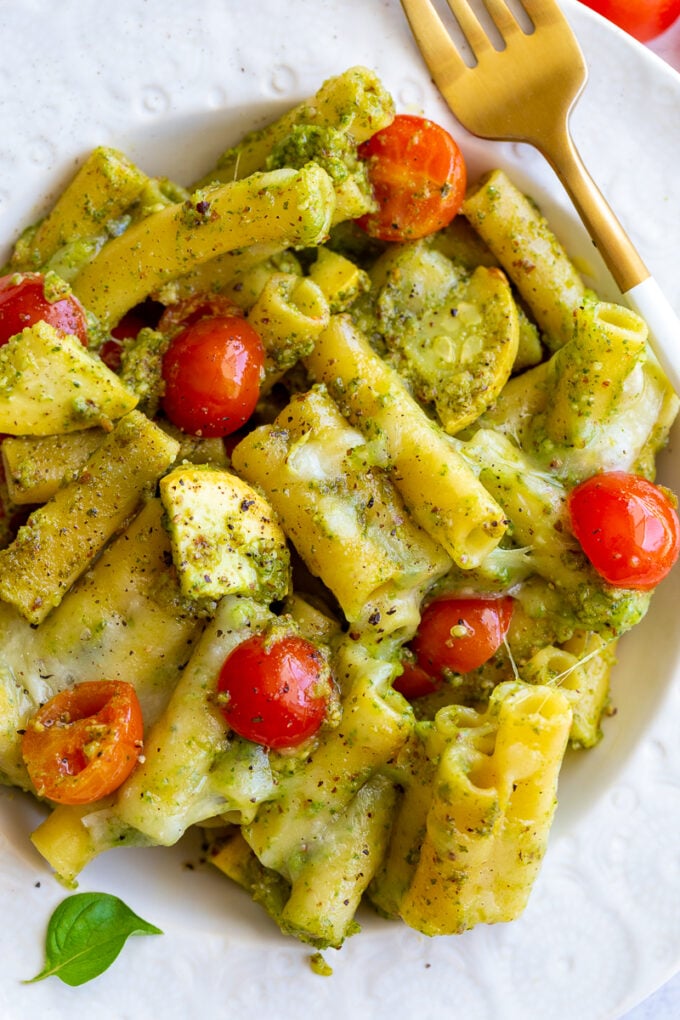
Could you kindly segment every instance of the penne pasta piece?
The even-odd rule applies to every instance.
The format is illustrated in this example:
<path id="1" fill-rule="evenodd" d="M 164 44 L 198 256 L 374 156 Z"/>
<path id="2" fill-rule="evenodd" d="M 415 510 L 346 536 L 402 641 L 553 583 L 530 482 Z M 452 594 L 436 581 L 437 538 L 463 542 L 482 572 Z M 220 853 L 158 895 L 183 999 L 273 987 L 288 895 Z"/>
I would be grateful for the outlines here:
<path id="1" fill-rule="evenodd" d="M 583 281 L 536 205 L 517 188 L 502 170 L 495 170 L 482 178 L 469 192 L 463 205 L 463 213 L 497 258 L 519 291 L 544 334 L 544 339 L 551 350 L 557 349 L 573 337 L 574 313 L 583 303 L 585 292 Z"/>
<path id="2" fill-rule="evenodd" d="M 142 301 L 168 281 L 222 253 L 235 251 L 253 245 L 276 244 L 278 251 L 289 246 L 314 245 L 326 239 L 335 203 L 335 196 L 330 178 L 320 167 L 312 164 L 300 170 L 278 170 L 196 192 L 188 202 L 170 205 L 132 225 L 124 233 L 108 242 L 94 259 L 73 280 L 73 292 L 107 329 L 115 325 L 126 311 Z"/>
<path id="3" fill-rule="evenodd" d="M 456 564 L 464 568 L 476 568 L 499 542 L 506 528 L 504 512 L 479 482 L 474 473 L 445 435 L 424 413 L 407 391 L 398 374 L 372 350 L 369 344 L 347 316 L 333 317 L 330 326 L 320 337 L 306 363 L 314 378 L 326 384 L 346 411 L 350 420 L 363 431 L 368 440 L 378 444 L 391 478 L 415 519 L 425 531 L 443 546 Z"/>

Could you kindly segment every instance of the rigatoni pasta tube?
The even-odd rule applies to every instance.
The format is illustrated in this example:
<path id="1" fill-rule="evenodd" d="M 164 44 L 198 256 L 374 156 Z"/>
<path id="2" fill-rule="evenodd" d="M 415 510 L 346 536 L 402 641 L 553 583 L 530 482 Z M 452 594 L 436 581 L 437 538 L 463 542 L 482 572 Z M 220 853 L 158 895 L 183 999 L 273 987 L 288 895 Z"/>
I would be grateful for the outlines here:
<path id="1" fill-rule="evenodd" d="M 392 600 L 419 598 L 425 587 L 447 570 L 450 563 L 445 553 L 407 514 L 397 492 L 381 471 L 366 466 L 368 451 L 363 436 L 349 425 L 323 387 L 293 398 L 273 423 L 251 431 L 232 452 L 232 466 L 243 478 L 262 489 L 278 515 L 284 529 L 313 574 L 319 576 L 336 597 L 350 623 L 360 619 L 369 605 L 379 612 Z"/>
<path id="2" fill-rule="evenodd" d="M 399 907 L 404 922 L 429 935 L 461 933 L 477 924 L 513 920 L 522 913 L 543 857 L 556 804 L 557 782 L 571 724 L 571 710 L 565 696 L 557 689 L 505 682 L 495 687 L 487 713 L 479 715 L 473 710 L 453 706 L 438 712 L 430 738 L 432 756 L 439 759 L 420 857 L 410 885 Z"/>
<path id="3" fill-rule="evenodd" d="M 313 376 L 326 384 L 339 401 L 350 419 L 370 439 L 376 439 L 383 448 L 391 478 L 415 519 L 430 535 L 444 547 L 456 564 L 464 568 L 475 568 L 498 544 L 506 528 L 504 512 L 477 479 L 473 472 L 440 429 L 430 421 L 405 388 L 400 376 L 374 352 L 365 337 L 357 330 L 348 316 L 336 316 L 319 338 L 305 363 Z"/>
<path id="4" fill-rule="evenodd" d="M 464 200 L 463 213 L 498 259 L 528 305 L 550 349 L 555 350 L 572 338 L 574 326 L 573 313 L 582 303 L 585 292 L 584 284 L 569 257 L 535 204 L 516 187 L 502 170 L 495 170 L 482 178 Z"/>
<path id="5" fill-rule="evenodd" d="M 54 495 L 51 500 L 32 514 L 11 545 L 0 552 L 0 597 L 14 606 L 32 623 L 40 623 L 61 600 L 74 582 L 90 565 L 106 543 L 140 505 L 144 488 L 154 483 L 175 459 L 179 445 L 138 411 L 132 411 L 120 420 L 115 429 L 93 454 L 77 478 Z"/>
<path id="6" fill-rule="evenodd" d="M 188 202 L 170 205 L 132 225 L 124 233 L 108 242 L 93 261 L 78 274 L 73 282 L 73 293 L 108 327 L 115 325 L 126 311 L 147 297 L 170 279 L 185 274 L 194 266 L 225 252 L 231 252 L 257 243 L 278 242 L 282 247 L 315 245 L 326 239 L 336 201 L 332 183 L 324 170 L 316 164 L 310 164 L 298 171 L 286 169 L 254 174 L 249 178 L 196 192 Z"/>
<path id="7" fill-rule="evenodd" d="M 328 324 L 330 317 L 328 303 L 321 289 L 311 278 L 289 273 L 272 273 L 249 311 L 248 320 L 261 338 L 265 349 L 265 377 L 260 391 L 267 392 L 286 370 L 294 365 L 301 357 L 310 352 L 317 337 Z"/>
<path id="8" fill-rule="evenodd" d="M 96 147 L 88 157 L 70 183 L 61 194 L 51 211 L 41 222 L 28 243 L 19 245 L 11 263 L 13 268 L 37 269 L 44 265 L 62 246 L 70 242 L 86 240 L 106 235 L 106 223 L 118 217 L 133 204 L 148 182 L 147 176 L 118 151 L 105 147 Z"/>
<path id="9" fill-rule="evenodd" d="M 356 144 L 360 144 L 379 130 L 390 124 L 394 117 L 394 102 L 375 73 L 359 65 L 325 81 L 314 96 L 303 102 L 263 129 L 248 133 L 240 143 L 220 156 L 216 169 L 208 173 L 201 184 L 217 181 L 231 181 L 245 176 L 264 167 L 267 158 L 276 144 L 285 139 L 296 125 L 305 124 L 331 127 L 350 135 Z"/>
<path id="10" fill-rule="evenodd" d="M 346 810 L 361 787 L 396 755 L 409 736 L 413 725 L 413 713 L 406 701 L 390 687 L 396 671 L 392 662 L 372 656 L 361 643 L 346 637 L 338 646 L 332 661 L 333 674 L 342 691 L 342 716 L 337 727 L 319 731 L 317 745 L 303 758 L 279 759 L 276 768 L 278 780 L 274 796 L 261 805 L 254 820 L 243 828 L 244 836 L 262 863 L 292 880 L 302 873 L 315 848 L 323 845 L 328 829 Z"/>
<path id="11" fill-rule="evenodd" d="M 378 773 L 371 777 L 360 789 L 348 806 L 346 811 L 325 828 L 322 839 L 313 845 L 303 866 L 293 878 L 290 896 L 281 914 L 280 923 L 283 930 L 319 945 L 339 948 L 348 934 L 362 895 L 385 854 L 396 797 L 395 785 L 389 778 Z"/>

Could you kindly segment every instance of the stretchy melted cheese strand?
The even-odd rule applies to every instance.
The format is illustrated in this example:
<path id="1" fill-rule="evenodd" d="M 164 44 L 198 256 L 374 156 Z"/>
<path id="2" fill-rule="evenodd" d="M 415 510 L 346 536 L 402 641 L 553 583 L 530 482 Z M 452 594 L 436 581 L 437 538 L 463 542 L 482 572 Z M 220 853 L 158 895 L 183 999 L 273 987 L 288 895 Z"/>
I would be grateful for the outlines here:
<path id="1" fill-rule="evenodd" d="M 572 338 L 574 326 L 573 315 L 584 299 L 585 289 L 583 282 L 566 253 L 537 207 L 513 184 L 502 170 L 494 170 L 479 181 L 470 191 L 463 205 L 463 212 L 497 258 L 518 289 L 542 331 L 551 350 L 555 350 Z"/>
<path id="2" fill-rule="evenodd" d="M 506 528 L 504 511 L 486 491 L 473 472 L 447 438 L 428 418 L 406 390 L 398 374 L 372 350 L 368 342 L 347 316 L 336 316 L 321 335 L 306 363 L 313 376 L 327 385 L 354 424 L 371 440 L 378 440 L 393 481 L 415 519 L 448 553 L 457 565 L 466 568 L 477 567 L 500 540 Z"/>
<path id="3" fill-rule="evenodd" d="M 281 247 L 315 245 L 326 239 L 335 203 L 335 196 L 330 178 L 318 165 L 311 164 L 299 171 L 283 169 L 266 173 L 257 173 L 248 178 L 197 192 L 188 202 L 170 205 L 132 225 L 124 233 L 108 242 L 93 261 L 78 274 L 73 282 L 73 292 L 106 328 L 115 325 L 125 312 L 159 289 L 165 282 L 186 273 L 195 265 L 205 262 L 221 253 L 274 242 Z"/>
<path id="4" fill-rule="evenodd" d="M 616 641 L 607 640 L 596 634 L 578 630 L 573 636 L 559 648 L 549 645 L 539 649 L 521 668 L 522 680 L 533 683 L 553 685 L 563 692 L 571 705 L 573 717 L 569 740 L 574 747 L 594 747 L 602 737 L 601 721 L 609 705 L 610 674 L 616 659 Z"/>

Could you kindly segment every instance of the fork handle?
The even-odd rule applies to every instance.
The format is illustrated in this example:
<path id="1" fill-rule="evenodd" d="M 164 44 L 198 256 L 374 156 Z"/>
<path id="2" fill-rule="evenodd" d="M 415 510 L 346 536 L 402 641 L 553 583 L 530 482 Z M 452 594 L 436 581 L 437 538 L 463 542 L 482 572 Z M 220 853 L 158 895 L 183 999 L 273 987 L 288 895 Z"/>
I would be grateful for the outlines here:
<path id="1" fill-rule="evenodd" d="M 649 328 L 649 342 L 676 393 L 680 394 L 680 319 L 647 268 L 624 229 L 588 172 L 568 131 L 540 148 L 563 184 L 588 232 L 620 290 L 630 307 L 644 318 Z"/>

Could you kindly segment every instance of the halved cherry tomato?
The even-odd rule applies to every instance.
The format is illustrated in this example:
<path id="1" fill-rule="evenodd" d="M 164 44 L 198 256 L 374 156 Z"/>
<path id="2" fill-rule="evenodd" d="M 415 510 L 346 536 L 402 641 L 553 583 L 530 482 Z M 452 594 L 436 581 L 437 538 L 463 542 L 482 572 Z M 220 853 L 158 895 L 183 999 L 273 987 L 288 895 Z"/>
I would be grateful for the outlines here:
<path id="1" fill-rule="evenodd" d="M 645 590 L 655 587 L 668 573 L 676 561 L 680 550 L 680 525 L 677 514 L 664 490 L 645 479 L 625 472 L 615 471 L 593 476 L 580 484 L 569 494 L 568 503 L 572 529 L 584 552 L 597 572 L 609 583 L 618 587 Z"/>
<path id="2" fill-rule="evenodd" d="M 248 420 L 256 407 L 264 364 L 264 349 L 259 335 L 241 315 L 201 317 L 175 337 L 163 360 L 163 377 L 165 384 L 163 407 L 169 419 L 185 432 L 211 437 L 225 436 L 235 431 Z"/>
<path id="3" fill-rule="evenodd" d="M 45 297 L 44 277 L 37 273 L 17 273 L 0 277 L 0 346 L 27 327 L 43 320 L 63 333 L 77 336 L 86 347 L 88 342 L 87 323 L 83 308 L 75 297 L 70 294 L 55 301 L 50 301 Z"/>
<path id="4" fill-rule="evenodd" d="M 324 656 L 313 643 L 295 635 L 287 636 L 269 642 L 260 634 L 244 641 L 233 650 L 222 665 L 218 681 L 218 691 L 229 696 L 221 709 L 227 724 L 237 733 L 247 739 L 274 749 L 294 747 L 311 737 L 320 727 L 327 713 L 330 690 L 330 676 Z"/>
<path id="5" fill-rule="evenodd" d="M 484 664 L 492 656 L 502 643 L 510 625 L 514 604 L 512 597 L 506 596 L 498 598 L 468 597 L 442 597 L 431 602 L 424 611 L 415 637 L 409 646 L 417 658 L 415 667 L 407 667 L 404 674 L 395 681 L 394 687 L 410 699 L 431 693 L 441 685 L 444 670 L 464 674 Z"/>
<path id="6" fill-rule="evenodd" d="M 646 42 L 661 34 L 680 16 L 680 0 L 629 0 L 581 0 L 589 7 L 602 15 L 641 41 Z"/>
<path id="7" fill-rule="evenodd" d="M 374 135 L 359 147 L 359 156 L 367 161 L 369 175 L 379 209 L 360 218 L 356 221 L 370 236 L 385 241 L 405 241 L 424 237 L 446 226 L 459 211 L 465 195 L 467 175 L 465 161 L 455 141 L 445 129 L 427 119 L 411 115 L 398 115 L 390 125 Z"/>
<path id="8" fill-rule="evenodd" d="M 143 737 L 143 722 L 141 710 L 134 688 L 124 681 L 85 681 L 60 692 L 39 709 L 29 722 L 22 739 L 22 752 L 28 772 L 38 794 L 58 803 L 74 805 L 92 803 L 117 789 L 131 773 L 141 752 Z"/>

